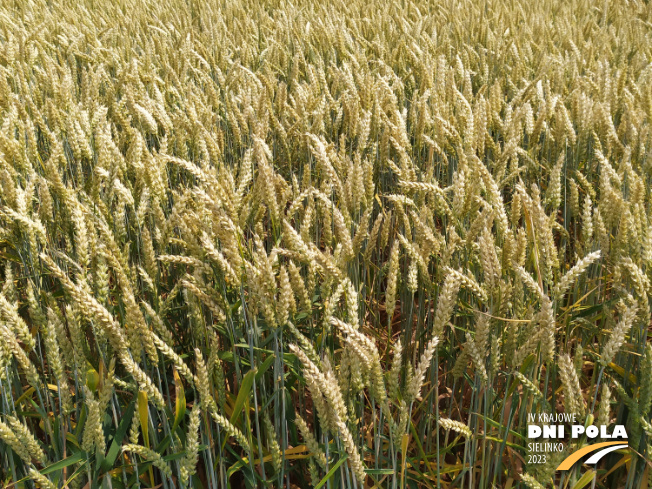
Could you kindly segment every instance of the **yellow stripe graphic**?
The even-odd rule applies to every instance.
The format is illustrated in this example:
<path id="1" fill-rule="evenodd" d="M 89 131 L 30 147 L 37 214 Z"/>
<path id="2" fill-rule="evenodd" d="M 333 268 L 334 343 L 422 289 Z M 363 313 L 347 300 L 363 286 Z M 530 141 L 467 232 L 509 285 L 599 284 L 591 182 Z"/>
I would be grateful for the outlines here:
<path id="1" fill-rule="evenodd" d="M 621 441 L 616 441 L 612 442 L 604 442 L 590 445 L 583 448 L 574 452 L 569 456 L 561 462 L 561 463 L 557 468 L 557 470 L 567 470 L 571 468 L 578 460 L 584 456 L 601 448 L 620 444 L 624 443 Z"/>

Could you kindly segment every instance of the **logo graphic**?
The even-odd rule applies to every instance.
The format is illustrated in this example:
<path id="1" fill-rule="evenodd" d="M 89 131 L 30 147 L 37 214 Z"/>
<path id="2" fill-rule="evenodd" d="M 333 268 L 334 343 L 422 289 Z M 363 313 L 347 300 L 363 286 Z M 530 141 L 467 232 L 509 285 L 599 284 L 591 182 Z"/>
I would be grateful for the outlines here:
<path id="1" fill-rule="evenodd" d="M 580 424 L 576 418 L 576 414 L 558 413 L 542 413 L 536 414 L 528 413 L 528 437 L 531 441 L 528 445 L 528 463 L 534 463 L 541 464 L 546 463 L 553 454 L 563 452 L 565 448 L 564 440 L 568 433 L 573 441 L 582 438 L 586 440 L 600 439 L 615 440 L 594 443 L 577 450 L 567 457 L 558 465 L 557 470 L 562 471 L 568 470 L 585 456 L 590 455 L 583 463 L 590 465 L 595 465 L 606 455 L 617 450 L 628 448 L 627 440 L 628 436 L 624 425 L 615 425 L 611 431 L 607 425 L 593 425 L 593 416 L 589 416 L 585 424 Z"/>
<path id="2" fill-rule="evenodd" d="M 576 462 L 589 453 L 598 451 L 583 463 L 593 465 L 598 463 L 604 456 L 613 451 L 628 447 L 628 445 L 618 441 L 613 442 L 606 442 L 594 444 L 584 447 L 574 452 L 564 460 L 562 462 L 557 468 L 557 470 L 569 470 Z"/>

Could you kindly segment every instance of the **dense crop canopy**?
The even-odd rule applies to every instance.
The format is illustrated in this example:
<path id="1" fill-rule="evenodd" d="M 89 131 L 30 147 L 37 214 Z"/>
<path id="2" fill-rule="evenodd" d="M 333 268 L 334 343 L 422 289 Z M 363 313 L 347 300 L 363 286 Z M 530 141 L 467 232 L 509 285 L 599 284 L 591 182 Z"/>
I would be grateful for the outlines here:
<path id="1" fill-rule="evenodd" d="M 11 487 L 205 489 L 233 487 L 418 488 L 570 487 L 645 487 L 651 474 L 652 347 L 648 341 L 652 271 L 652 7 L 644 1 L 352 0 L 312 1 L 124 0 L 5 0 L 0 11 L 0 482 Z M 571 413 L 583 425 L 626 426 L 630 451 L 605 457 L 595 473 L 579 464 L 566 472 L 554 472 L 560 461 L 587 439 L 567 440 L 563 449 L 533 463 L 527 438 L 528 413 Z"/>

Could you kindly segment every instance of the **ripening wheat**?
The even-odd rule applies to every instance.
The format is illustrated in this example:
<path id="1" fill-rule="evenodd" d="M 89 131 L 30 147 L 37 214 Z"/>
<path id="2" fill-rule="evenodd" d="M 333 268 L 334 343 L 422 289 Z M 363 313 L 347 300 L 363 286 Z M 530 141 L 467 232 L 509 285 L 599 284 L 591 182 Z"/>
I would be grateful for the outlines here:
<path id="1" fill-rule="evenodd" d="M 284 487 L 369 488 L 626 487 L 645 487 L 652 472 L 652 349 L 650 345 L 652 266 L 652 5 L 641 0 L 605 2 L 546 0 L 536 2 L 395 0 L 226 2 L 187 0 L 8 0 L 0 6 L 0 477 L 3 486 L 51 489 Z M 574 413 L 581 422 L 626 425 L 632 450 L 607 456 L 595 470 L 578 464 L 567 472 L 555 472 L 560 459 L 587 440 L 568 440 L 565 452 L 532 464 L 526 436 L 528 413 Z"/>

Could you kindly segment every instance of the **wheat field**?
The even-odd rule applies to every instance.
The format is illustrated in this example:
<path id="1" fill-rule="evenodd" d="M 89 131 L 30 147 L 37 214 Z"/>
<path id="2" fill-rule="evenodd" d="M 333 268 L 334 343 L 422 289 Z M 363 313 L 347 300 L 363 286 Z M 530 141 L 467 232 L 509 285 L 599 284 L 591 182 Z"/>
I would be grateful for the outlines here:
<path id="1" fill-rule="evenodd" d="M 330 0 L 320 3 L 303 0 L 5 0 L 0 11 L 0 484 L 15 489 L 420 488 L 647 488 L 652 479 L 652 345 L 649 338 L 652 267 L 652 4 L 638 0 L 504 0 Z M 533 459 L 526 429 L 531 413 L 567 413 L 586 425 L 626 426 L 629 448 L 612 453 L 597 464 L 556 471 L 561 459 L 594 440 L 570 439 L 544 462 Z"/>

